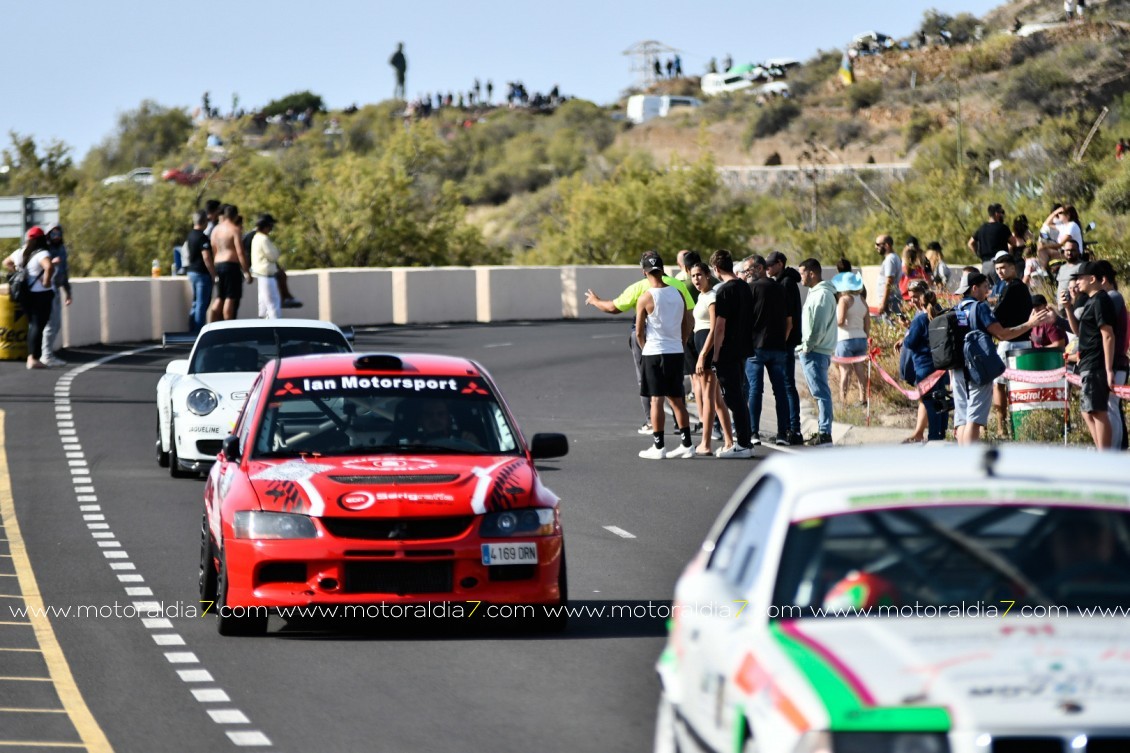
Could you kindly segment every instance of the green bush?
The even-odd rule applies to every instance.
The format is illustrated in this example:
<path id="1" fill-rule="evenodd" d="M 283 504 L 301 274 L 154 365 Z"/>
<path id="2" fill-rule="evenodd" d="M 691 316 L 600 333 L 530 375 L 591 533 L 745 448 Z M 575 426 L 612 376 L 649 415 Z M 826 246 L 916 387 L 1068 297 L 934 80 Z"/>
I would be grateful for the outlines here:
<path id="1" fill-rule="evenodd" d="M 912 149 L 937 128 L 938 124 L 935 118 L 920 108 L 914 107 L 911 112 L 910 118 L 903 129 L 905 148 L 908 151 Z"/>
<path id="2" fill-rule="evenodd" d="M 1001 33 L 992 36 L 980 43 L 961 51 L 955 56 L 954 63 L 955 70 L 961 75 L 981 74 L 1004 69 L 1022 62 L 1024 54 L 1017 56 L 1014 52 L 1027 50 L 1023 39 L 1008 34 Z"/>
<path id="3" fill-rule="evenodd" d="M 1130 213 L 1130 170 L 1123 168 L 1118 174 L 1099 189 L 1095 195 L 1095 203 L 1111 214 L 1123 214 Z"/>
<path id="4" fill-rule="evenodd" d="M 838 71 L 842 57 L 842 52 L 835 50 L 820 50 L 814 57 L 799 67 L 789 72 L 788 79 L 791 95 L 795 98 L 803 97 L 810 93 L 823 84 Z"/>
<path id="5" fill-rule="evenodd" d="M 869 108 L 881 101 L 883 96 L 883 87 L 881 82 L 876 80 L 866 80 L 864 81 L 857 81 L 847 89 L 848 102 L 853 112 Z"/>
<path id="6" fill-rule="evenodd" d="M 744 137 L 745 147 L 748 149 L 756 139 L 771 136 L 786 129 L 801 113 L 800 107 L 790 99 L 784 99 L 762 108 L 754 120 L 747 129 Z"/>
<path id="7" fill-rule="evenodd" d="M 312 109 L 316 112 L 325 112 L 325 104 L 320 96 L 307 90 L 294 93 L 270 102 L 260 110 L 261 114 L 268 117 L 280 114 L 285 114 L 288 110 L 292 110 L 296 113 L 304 112 L 308 109 Z"/>

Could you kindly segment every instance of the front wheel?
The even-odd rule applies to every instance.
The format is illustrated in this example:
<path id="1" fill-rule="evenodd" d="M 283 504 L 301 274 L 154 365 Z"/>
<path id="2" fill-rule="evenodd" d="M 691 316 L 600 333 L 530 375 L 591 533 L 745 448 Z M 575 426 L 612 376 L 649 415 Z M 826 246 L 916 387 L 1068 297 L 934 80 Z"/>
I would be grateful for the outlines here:
<path id="1" fill-rule="evenodd" d="M 226 554 L 221 554 L 217 586 L 217 628 L 220 635 L 229 636 L 259 636 L 266 633 L 268 624 L 267 607 L 241 607 L 231 608 L 227 603 L 228 578 L 226 560 Z"/>
<path id="2" fill-rule="evenodd" d="M 170 461 L 169 453 L 163 450 L 160 421 L 160 417 L 158 415 L 155 446 L 156 460 L 159 467 L 164 468 L 169 467 Z"/>
<path id="3" fill-rule="evenodd" d="M 196 475 L 192 472 L 183 470 L 180 466 L 175 429 L 175 424 L 170 423 L 170 441 L 168 457 L 168 467 L 171 478 L 188 478 Z"/>

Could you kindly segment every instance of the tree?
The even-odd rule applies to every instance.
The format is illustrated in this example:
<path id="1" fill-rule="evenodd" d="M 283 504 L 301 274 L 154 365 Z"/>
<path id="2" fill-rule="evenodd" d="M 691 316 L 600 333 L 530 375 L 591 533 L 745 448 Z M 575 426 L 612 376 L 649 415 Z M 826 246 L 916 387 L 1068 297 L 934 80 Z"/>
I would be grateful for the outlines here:
<path id="1" fill-rule="evenodd" d="M 20 135 L 13 131 L 9 133 L 12 146 L 0 153 L 0 165 L 7 166 L 7 171 L 0 174 L 0 193 L 22 195 L 53 194 L 67 195 L 73 191 L 78 181 L 70 155 L 70 148 L 58 140 L 50 142 L 42 156 L 33 137 Z"/>
<path id="2" fill-rule="evenodd" d="M 98 179 L 114 173 L 123 173 L 137 167 L 151 167 L 185 146 L 193 132 L 193 124 L 190 116 L 181 108 L 166 108 L 151 100 L 144 100 L 138 108 L 119 115 L 116 131 L 88 153 L 82 167 Z"/>

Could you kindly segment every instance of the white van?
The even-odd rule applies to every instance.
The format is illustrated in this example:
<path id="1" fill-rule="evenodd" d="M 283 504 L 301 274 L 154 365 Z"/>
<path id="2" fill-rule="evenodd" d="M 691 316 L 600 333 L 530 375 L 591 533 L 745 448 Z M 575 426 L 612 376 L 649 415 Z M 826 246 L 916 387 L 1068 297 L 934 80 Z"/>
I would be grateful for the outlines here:
<path id="1" fill-rule="evenodd" d="M 695 97 L 664 95 L 633 95 L 627 100 L 626 115 L 628 120 L 639 125 L 657 117 L 667 117 L 674 108 L 681 107 L 697 108 L 703 103 Z"/>

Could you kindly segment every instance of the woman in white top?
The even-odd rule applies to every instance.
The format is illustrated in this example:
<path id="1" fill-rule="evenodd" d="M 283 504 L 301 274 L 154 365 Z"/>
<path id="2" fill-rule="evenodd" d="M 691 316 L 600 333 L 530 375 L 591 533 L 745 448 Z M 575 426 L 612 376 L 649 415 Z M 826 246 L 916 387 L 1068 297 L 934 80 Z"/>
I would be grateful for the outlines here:
<path id="1" fill-rule="evenodd" d="M 25 245 L 11 254 L 3 263 L 10 272 L 26 268 L 30 289 L 28 300 L 21 305 L 28 319 L 28 348 L 27 369 L 42 369 L 47 367 L 40 359 L 42 352 L 43 331 L 50 319 L 54 294 L 52 277 L 54 270 L 45 234 L 41 228 L 33 227 L 27 233 Z"/>
<path id="2" fill-rule="evenodd" d="M 702 438 L 695 451 L 696 456 L 712 456 L 711 440 L 712 428 L 716 415 L 720 422 L 726 449 L 733 446 L 732 428 L 728 411 L 716 409 L 722 404 L 719 386 L 711 365 L 711 353 L 704 353 L 703 348 L 710 332 L 715 314 L 715 292 L 713 288 L 714 280 L 711 276 L 708 265 L 700 262 L 691 268 L 690 281 L 700 293 L 693 311 L 693 333 L 694 357 L 696 364 L 700 362 L 700 355 L 705 361 L 705 369 L 696 369 L 692 377 L 692 383 L 700 413 L 700 421 L 702 425 Z"/>
<path id="3" fill-rule="evenodd" d="M 854 272 L 846 272 L 836 275 L 831 282 L 839 295 L 837 305 L 837 340 L 835 352 L 836 357 L 854 357 L 867 355 L 870 326 L 870 312 L 862 294 L 863 284 L 861 275 Z M 865 361 L 857 363 L 837 363 L 840 376 L 840 395 L 845 404 L 853 373 L 857 380 L 861 403 L 866 400 L 867 365 Z"/>
<path id="4" fill-rule="evenodd" d="M 1040 265 L 1046 268 L 1051 259 L 1063 258 L 1062 245 L 1068 236 L 1076 241 L 1078 248 L 1082 251 L 1084 247 L 1081 223 L 1077 211 L 1073 205 L 1056 206 L 1041 227 L 1038 251 Z"/>

